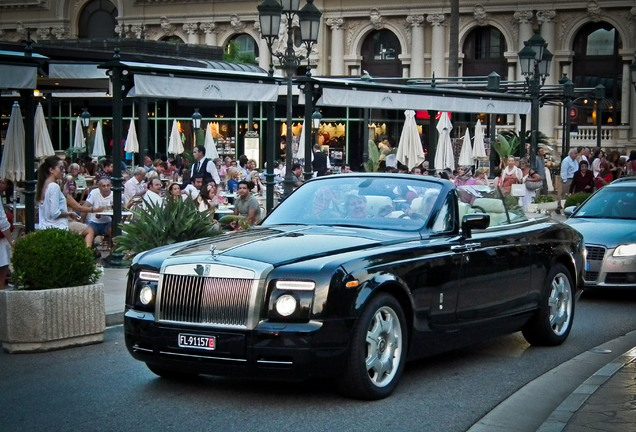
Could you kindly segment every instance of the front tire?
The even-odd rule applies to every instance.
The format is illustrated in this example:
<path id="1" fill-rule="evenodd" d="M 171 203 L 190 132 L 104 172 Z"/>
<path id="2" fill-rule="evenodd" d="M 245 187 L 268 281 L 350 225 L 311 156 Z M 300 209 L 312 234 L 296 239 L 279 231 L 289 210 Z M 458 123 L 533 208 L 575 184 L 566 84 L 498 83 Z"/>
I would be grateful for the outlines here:
<path id="1" fill-rule="evenodd" d="M 571 330 L 575 308 L 575 298 L 571 276 L 565 265 L 557 264 L 550 271 L 540 302 L 539 309 L 531 320 L 523 326 L 522 332 L 525 339 L 532 345 L 549 346 L 561 345 L 567 338 Z"/>
<path id="2" fill-rule="evenodd" d="M 406 322 L 402 308 L 395 298 L 387 294 L 380 294 L 369 302 L 363 311 L 354 328 L 350 348 L 349 356 L 344 371 L 338 384 L 341 392 L 346 395 L 354 398 L 366 400 L 375 400 L 387 397 L 394 391 L 403 372 L 406 355 L 406 342 L 408 338 Z"/>

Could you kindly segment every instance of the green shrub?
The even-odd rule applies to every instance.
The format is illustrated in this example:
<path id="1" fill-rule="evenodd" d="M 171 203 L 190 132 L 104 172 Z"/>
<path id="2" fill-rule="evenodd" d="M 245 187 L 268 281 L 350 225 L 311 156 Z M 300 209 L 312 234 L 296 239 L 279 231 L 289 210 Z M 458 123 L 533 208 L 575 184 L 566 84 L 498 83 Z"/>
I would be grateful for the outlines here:
<path id="1" fill-rule="evenodd" d="M 555 202 L 556 200 L 556 198 L 552 195 L 538 195 L 533 198 L 533 202 L 536 203 L 544 203 Z"/>
<path id="2" fill-rule="evenodd" d="M 86 285 L 96 283 L 102 273 L 98 268 L 91 249 L 86 247 L 84 239 L 78 234 L 70 231 L 57 229 L 47 229 L 30 233 L 16 242 L 12 256 L 13 278 L 16 287 L 20 289 L 36 290 Z"/>
<path id="3" fill-rule="evenodd" d="M 570 196 L 566 199 L 564 207 L 574 206 L 578 206 L 584 202 L 591 194 L 589 193 L 583 192 L 579 192 Z"/>
<path id="4" fill-rule="evenodd" d="M 164 206 L 148 204 L 146 209 L 132 210 L 133 216 L 131 223 L 121 225 L 122 235 L 113 239 L 116 246 L 116 251 L 124 253 L 129 257 L 133 256 L 137 253 L 173 243 L 218 235 L 219 231 L 218 225 L 209 211 L 200 212 L 196 207 L 194 201 L 190 199 L 184 200 L 167 200 Z"/>

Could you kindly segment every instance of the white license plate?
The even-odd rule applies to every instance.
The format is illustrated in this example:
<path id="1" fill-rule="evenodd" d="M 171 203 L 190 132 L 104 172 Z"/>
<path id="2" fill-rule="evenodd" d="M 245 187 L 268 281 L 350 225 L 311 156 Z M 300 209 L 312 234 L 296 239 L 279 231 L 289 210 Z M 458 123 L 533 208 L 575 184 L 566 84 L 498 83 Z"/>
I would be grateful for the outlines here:
<path id="1" fill-rule="evenodd" d="M 206 336 L 191 334 L 180 333 L 178 336 L 178 346 L 185 348 L 191 348 L 209 350 L 216 350 L 216 337 L 212 336 Z"/>

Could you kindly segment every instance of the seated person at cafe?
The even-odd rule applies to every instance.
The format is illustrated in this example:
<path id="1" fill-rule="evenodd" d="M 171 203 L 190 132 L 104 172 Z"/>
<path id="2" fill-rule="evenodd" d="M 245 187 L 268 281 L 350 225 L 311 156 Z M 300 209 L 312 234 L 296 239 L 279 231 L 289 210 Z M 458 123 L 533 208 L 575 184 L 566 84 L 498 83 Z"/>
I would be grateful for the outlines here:
<path id="1" fill-rule="evenodd" d="M 299 163 L 295 163 L 291 166 L 292 176 L 292 180 L 295 188 L 300 186 L 304 183 L 302 167 Z"/>
<path id="2" fill-rule="evenodd" d="M 163 184 L 158 178 L 154 178 L 149 181 L 147 186 L 147 190 L 143 198 L 144 206 L 146 208 L 150 206 L 163 206 L 164 200 L 162 193 Z"/>
<path id="3" fill-rule="evenodd" d="M 145 168 L 141 167 L 137 167 L 133 172 L 132 177 L 127 180 L 124 185 L 123 198 L 123 202 L 126 207 L 133 198 L 143 196 L 146 192 L 146 185 L 145 180 L 146 172 Z"/>
<path id="4" fill-rule="evenodd" d="M 113 193 L 111 189 L 111 182 L 109 178 L 101 178 L 98 183 L 98 188 L 92 190 L 89 194 L 84 205 L 90 208 L 91 212 L 88 214 L 87 221 L 88 229 L 85 238 L 87 247 L 92 248 L 94 238 L 99 235 L 110 235 L 111 231 L 111 216 L 96 214 L 96 211 L 104 209 L 112 209 L 113 203 Z"/>
<path id="5" fill-rule="evenodd" d="M 251 186 L 249 182 L 245 181 L 240 181 L 238 185 L 237 197 L 234 202 L 234 214 L 244 216 L 249 224 L 252 225 L 256 223 L 260 220 L 260 207 L 257 199 L 250 194 Z"/>
<path id="6" fill-rule="evenodd" d="M 201 192 L 204 182 L 203 176 L 199 175 L 196 175 L 191 178 L 191 182 L 182 190 L 189 195 L 191 199 L 196 200 Z"/>

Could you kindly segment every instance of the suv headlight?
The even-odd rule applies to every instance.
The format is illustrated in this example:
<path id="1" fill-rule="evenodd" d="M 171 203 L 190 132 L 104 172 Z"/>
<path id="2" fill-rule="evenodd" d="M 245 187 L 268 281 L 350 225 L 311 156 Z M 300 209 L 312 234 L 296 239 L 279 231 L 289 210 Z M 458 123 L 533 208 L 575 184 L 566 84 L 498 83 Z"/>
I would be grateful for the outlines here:
<path id="1" fill-rule="evenodd" d="M 301 322 L 308 321 L 309 319 L 314 297 L 315 286 L 315 282 L 311 281 L 277 280 L 274 284 L 270 297 L 268 312 L 268 316 L 270 320 L 279 320 Z"/>

